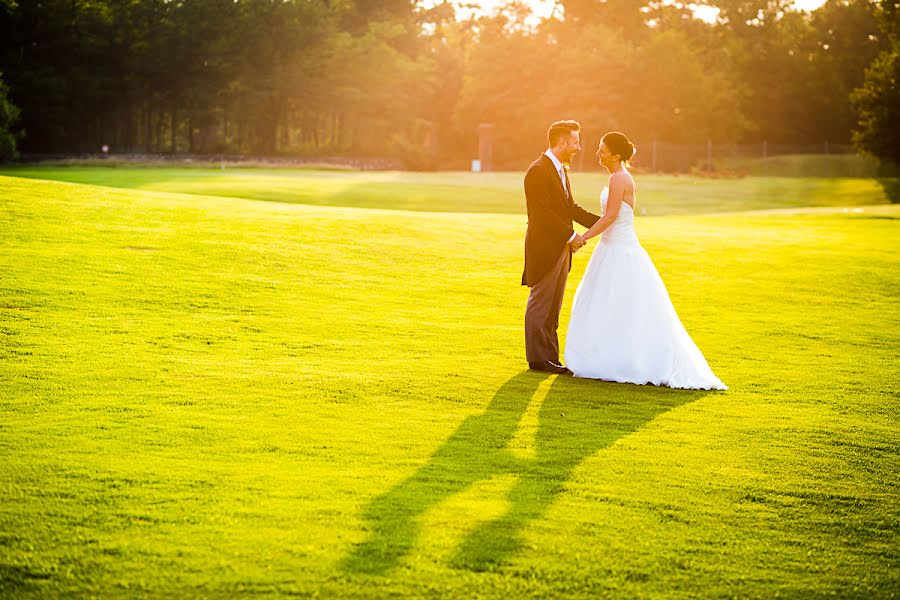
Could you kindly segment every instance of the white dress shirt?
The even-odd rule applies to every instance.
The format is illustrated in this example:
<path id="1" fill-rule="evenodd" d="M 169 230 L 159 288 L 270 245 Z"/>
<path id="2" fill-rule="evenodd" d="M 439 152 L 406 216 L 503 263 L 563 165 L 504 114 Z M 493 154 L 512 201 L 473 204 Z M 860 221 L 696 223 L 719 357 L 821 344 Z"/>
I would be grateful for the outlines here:
<path id="1" fill-rule="evenodd" d="M 568 190 L 566 184 L 566 179 L 563 165 L 560 161 L 550 149 L 546 149 L 545 153 L 550 159 L 554 165 L 557 171 L 561 181 L 564 190 L 568 195 Z M 573 232 L 572 236 L 569 238 L 568 242 L 570 243 L 574 240 L 576 233 Z"/>
<path id="2" fill-rule="evenodd" d="M 560 161 L 550 149 L 545 151 L 545 155 L 547 155 L 553 163 L 557 171 L 561 181 L 564 190 L 568 194 L 563 164 Z"/>

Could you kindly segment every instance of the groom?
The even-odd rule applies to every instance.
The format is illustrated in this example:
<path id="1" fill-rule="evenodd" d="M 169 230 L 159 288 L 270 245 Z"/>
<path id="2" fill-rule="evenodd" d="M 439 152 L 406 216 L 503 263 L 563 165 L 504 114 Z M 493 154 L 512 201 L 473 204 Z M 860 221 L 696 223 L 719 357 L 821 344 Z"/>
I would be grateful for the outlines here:
<path id="1" fill-rule="evenodd" d="M 586 243 L 572 228 L 573 219 L 588 229 L 600 218 L 583 209 L 574 202 L 565 166 L 580 149 L 580 124 L 575 121 L 558 121 L 551 125 L 548 132 L 549 149 L 530 165 L 524 180 L 528 219 L 525 243 L 525 267 L 521 284 L 531 287 L 525 314 L 526 354 L 530 369 L 559 374 L 572 374 L 569 370 L 559 362 L 558 323 L 572 254 Z"/>

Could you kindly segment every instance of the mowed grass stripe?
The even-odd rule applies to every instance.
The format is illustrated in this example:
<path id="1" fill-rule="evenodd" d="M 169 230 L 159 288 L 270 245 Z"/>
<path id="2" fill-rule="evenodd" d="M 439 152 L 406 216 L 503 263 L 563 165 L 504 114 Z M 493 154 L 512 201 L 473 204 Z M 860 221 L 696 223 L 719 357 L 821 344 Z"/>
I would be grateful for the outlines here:
<path id="1" fill-rule="evenodd" d="M 0 168 L 0 175 L 64 181 L 112 187 L 243 198 L 288 203 L 406 210 L 430 212 L 524 213 L 523 173 L 500 173 L 441 172 L 437 173 L 323 171 L 292 169 L 237 168 L 233 169 L 130 167 L 71 167 L 22 165 Z M 849 207 L 900 202 L 898 179 L 785 177 L 752 177 L 729 179 L 713 179 L 690 176 L 651 175 L 638 174 L 638 213 L 648 216 L 687 215 L 797 207 L 826 206 Z M 599 211 L 599 195 L 609 176 L 600 173 L 572 171 L 571 178 L 576 200 L 589 210 Z"/>
<path id="2" fill-rule="evenodd" d="M 435 214 L 277 204 L 0 178 L 0 479 L 7 500 L 0 505 L 0 556 L 5 594 L 128 593 L 224 595 L 240 591 L 334 595 L 615 595 L 657 597 L 704 595 L 826 595 L 888 597 L 897 586 L 898 534 L 896 387 L 898 336 L 897 207 L 866 207 L 862 213 L 672 217 L 639 221 L 638 232 L 660 271 L 680 316 L 729 391 L 709 393 L 543 377 L 523 370 L 521 320 L 527 289 L 519 287 L 524 217 L 492 214 Z M 572 296 L 590 255 L 577 254 L 563 311 L 563 331 Z"/>

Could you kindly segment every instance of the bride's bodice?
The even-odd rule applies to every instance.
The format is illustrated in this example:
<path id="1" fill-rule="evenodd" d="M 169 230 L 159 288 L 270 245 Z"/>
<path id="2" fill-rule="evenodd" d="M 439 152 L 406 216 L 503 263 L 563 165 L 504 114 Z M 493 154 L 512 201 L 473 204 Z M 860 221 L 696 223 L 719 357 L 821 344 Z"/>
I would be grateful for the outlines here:
<path id="1" fill-rule="evenodd" d="M 634 211 L 629 204 L 622 202 L 617 218 L 601 235 L 601 240 L 608 243 L 617 242 L 638 242 L 634 227 Z M 602 213 L 605 214 L 607 205 L 608 195 L 608 188 L 604 188 L 601 194 L 600 200 Z"/>

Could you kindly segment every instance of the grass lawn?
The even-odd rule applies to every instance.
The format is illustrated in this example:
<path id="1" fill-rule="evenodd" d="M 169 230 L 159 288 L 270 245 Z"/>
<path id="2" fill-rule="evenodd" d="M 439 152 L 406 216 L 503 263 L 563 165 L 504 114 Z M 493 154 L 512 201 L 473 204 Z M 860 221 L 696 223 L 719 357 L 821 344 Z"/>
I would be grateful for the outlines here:
<path id="1" fill-rule="evenodd" d="M 232 197 L 288 203 L 435 212 L 524 213 L 522 173 L 424 173 L 333 171 L 249 168 L 227 169 L 132 167 L 94 167 L 21 166 L 0 168 L 0 175 L 53 180 L 134 189 Z M 690 215 L 706 213 L 821 206 L 840 207 L 900 203 L 900 182 L 896 179 L 769 177 L 751 177 L 735 179 L 711 179 L 689 176 L 639 175 L 639 209 L 649 216 Z M 598 173 L 573 173 L 571 177 L 577 201 L 586 208 L 599 211 L 599 194 L 609 176 Z"/>
<path id="2" fill-rule="evenodd" d="M 525 371 L 522 322 L 527 289 L 520 286 L 523 222 L 518 186 L 520 175 L 466 176 L 253 171 L 251 175 L 195 170 L 69 170 L 16 172 L 131 189 L 0 176 L 0 556 L 0 596 L 80 596 L 227 597 L 240 593 L 337 597 L 790 597 L 893 598 L 900 589 L 900 431 L 897 424 L 900 333 L 900 206 L 890 206 L 877 180 L 780 180 L 694 181 L 687 178 L 641 178 L 641 202 L 673 216 L 639 219 L 637 231 L 663 277 L 679 315 L 728 391 L 702 392 L 577 380 Z M 596 243 L 576 255 L 563 310 L 563 334 L 577 282 Z M 867 205 L 854 209 L 706 214 L 762 208 Z M 596 187 L 600 179 L 579 175 L 575 190 Z"/>

